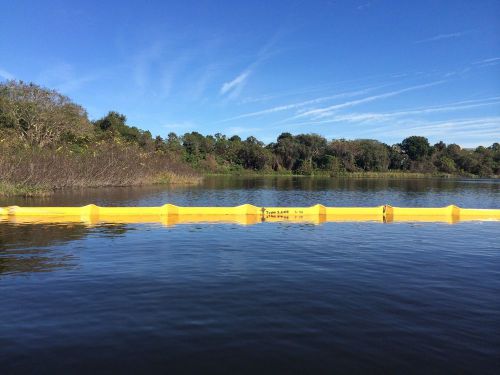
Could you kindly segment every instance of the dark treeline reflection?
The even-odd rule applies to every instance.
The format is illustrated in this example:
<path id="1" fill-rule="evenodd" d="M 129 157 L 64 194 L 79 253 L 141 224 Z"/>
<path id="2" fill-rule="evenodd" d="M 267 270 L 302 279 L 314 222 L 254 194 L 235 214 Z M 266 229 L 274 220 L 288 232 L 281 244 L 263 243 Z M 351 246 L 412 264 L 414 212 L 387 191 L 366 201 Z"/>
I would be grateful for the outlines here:
<path id="1" fill-rule="evenodd" d="M 207 176 L 200 185 L 179 187 L 154 186 L 72 189 L 62 190 L 46 197 L 24 197 L 0 198 L 0 206 L 18 205 L 23 206 L 81 206 L 89 204 L 94 204 L 102 206 L 155 206 L 170 203 L 181 205 L 201 206 L 212 205 L 221 206 L 248 203 L 249 195 L 256 194 L 260 191 L 274 192 L 285 191 L 292 195 L 294 191 L 321 192 L 329 192 L 333 194 L 340 192 L 363 193 L 398 192 L 402 194 L 414 193 L 431 194 L 438 192 L 442 194 L 446 192 L 452 194 L 456 197 L 472 196 L 479 192 L 483 192 L 490 196 L 500 191 L 500 184 L 498 180 L 478 179 L 464 180 L 435 178 L 395 179 L 292 176 Z M 453 198 L 445 202 L 435 201 L 436 205 L 459 203 L 457 199 Z M 298 201 L 293 204 L 311 205 L 319 202 L 307 200 L 303 202 Z M 253 203 L 258 203 L 260 199 L 254 199 Z M 233 200 L 227 198 L 237 195 Z"/>
<path id="2" fill-rule="evenodd" d="M 171 190 L 180 191 L 188 187 L 172 187 L 157 185 L 147 185 L 145 186 L 119 187 L 91 188 L 84 188 L 66 189 L 58 191 L 51 195 L 39 197 L 8 197 L 0 198 L 0 206 L 8 206 L 12 205 L 27 206 L 79 206 L 88 204 L 107 205 L 132 205 L 132 202 L 136 202 L 141 199 L 145 199 L 160 192 L 167 190 Z"/>
<path id="3" fill-rule="evenodd" d="M 317 177 L 312 178 L 300 176 L 252 177 L 216 176 L 214 177 L 206 177 L 202 186 L 198 187 L 204 189 L 264 189 L 287 190 L 306 190 L 311 191 L 334 190 L 361 191 L 377 191 L 396 190 L 408 192 L 423 192 L 435 189 L 442 191 L 454 191 L 469 187 L 468 180 L 440 179 L 394 179 L 362 178 L 339 178 Z M 470 187 L 475 189 L 498 190 L 500 185 L 492 180 L 484 180 L 479 184 L 477 180 L 473 180 L 474 184 Z"/>
<path id="4" fill-rule="evenodd" d="M 77 252 L 70 251 L 66 248 L 60 251 L 57 246 L 84 238 L 94 231 L 99 231 L 100 236 L 118 236 L 124 234 L 127 230 L 126 225 L 101 225 L 97 227 L 90 227 L 82 223 L 58 224 L 21 224 L 5 222 L 0 222 L 0 275 L 45 272 L 77 266 L 79 260 Z"/>

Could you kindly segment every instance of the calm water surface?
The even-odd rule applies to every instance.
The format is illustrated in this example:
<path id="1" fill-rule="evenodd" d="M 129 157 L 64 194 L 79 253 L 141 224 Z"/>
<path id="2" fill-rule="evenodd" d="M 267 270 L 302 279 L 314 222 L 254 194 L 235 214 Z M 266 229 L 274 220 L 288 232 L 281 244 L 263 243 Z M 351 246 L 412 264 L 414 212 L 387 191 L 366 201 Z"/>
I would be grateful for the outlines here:
<path id="1" fill-rule="evenodd" d="M 169 373 L 360 373 L 498 373 L 500 362 L 500 222 L 424 223 L 361 223 L 324 223 L 322 224 L 263 223 L 246 227 L 235 224 L 199 224 L 168 226 L 157 224 L 102 224 L 97 226 L 42 224 L 20 225 L 0 222 L 0 373 Z M 184 188 L 130 188 L 66 192 L 44 199 L 15 199 L 0 201 L 0 205 L 159 205 L 167 202 L 180 205 L 237 205 L 248 202 L 260 206 L 313 205 L 352 206 L 388 204 L 406 206 L 442 206 L 454 204 L 464 207 L 500 208 L 500 182 L 494 181 L 408 180 L 341 180 L 298 178 L 209 178 L 203 186 Z"/>

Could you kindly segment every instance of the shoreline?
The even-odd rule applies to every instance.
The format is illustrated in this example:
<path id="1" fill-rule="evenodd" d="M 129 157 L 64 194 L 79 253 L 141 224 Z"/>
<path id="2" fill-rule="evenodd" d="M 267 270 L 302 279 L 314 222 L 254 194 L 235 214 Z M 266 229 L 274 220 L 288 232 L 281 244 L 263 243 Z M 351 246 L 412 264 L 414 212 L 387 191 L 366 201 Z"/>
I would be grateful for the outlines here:
<path id="1" fill-rule="evenodd" d="M 245 171 L 241 173 L 204 173 L 198 176 L 171 174 L 170 173 L 159 176 L 154 183 L 94 185 L 79 185 L 63 187 L 55 187 L 12 183 L 8 182 L 0 182 L 0 197 L 45 197 L 53 194 L 58 191 L 80 189 L 96 189 L 124 187 L 159 186 L 189 186 L 198 185 L 202 183 L 205 177 L 229 177 L 258 178 L 262 177 L 295 178 L 362 179 L 380 179 L 384 180 L 411 179 L 431 179 L 454 180 L 466 179 L 477 180 L 499 180 L 500 176 L 482 177 L 471 175 L 458 175 L 406 172 L 351 172 L 331 175 L 326 173 L 315 173 L 310 175 L 274 172 Z"/>
<path id="2" fill-rule="evenodd" d="M 434 178 L 439 179 L 485 179 L 500 179 L 500 176 L 481 177 L 476 175 L 466 174 L 425 173 L 415 172 L 402 172 L 398 171 L 378 172 L 354 172 L 336 173 L 332 174 L 323 171 L 319 171 L 312 174 L 300 174 L 276 172 L 243 171 L 236 173 L 231 172 L 227 173 L 204 173 L 203 175 L 208 177 L 213 176 L 221 176 L 254 177 L 292 177 L 325 178 L 330 178 L 375 179 L 430 179 Z"/>
<path id="3" fill-rule="evenodd" d="M 44 197 L 49 196 L 58 191 L 80 189 L 100 189 L 105 188 L 128 187 L 153 186 L 187 186 L 200 184 L 203 180 L 204 176 L 186 175 L 180 175 L 171 173 L 167 173 L 157 177 L 157 178 L 152 184 L 151 182 L 131 184 L 84 185 L 80 185 L 61 187 L 35 185 L 19 184 L 7 182 L 0 182 L 0 197 Z"/>

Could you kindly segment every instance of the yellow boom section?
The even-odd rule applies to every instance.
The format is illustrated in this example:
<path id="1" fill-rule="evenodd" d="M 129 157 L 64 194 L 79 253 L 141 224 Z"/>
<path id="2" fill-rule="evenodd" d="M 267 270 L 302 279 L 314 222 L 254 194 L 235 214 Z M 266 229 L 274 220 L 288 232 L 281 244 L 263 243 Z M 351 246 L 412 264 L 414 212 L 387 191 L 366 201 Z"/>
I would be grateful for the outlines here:
<path id="1" fill-rule="evenodd" d="M 399 221 L 414 222 L 418 221 L 454 223 L 460 221 L 485 220 L 494 221 L 500 220 L 500 209 L 470 209 L 462 208 L 452 205 L 439 208 L 414 208 L 394 207 L 387 205 L 372 207 L 326 207 L 319 204 L 309 207 L 259 207 L 248 204 L 232 207 L 185 207 L 168 204 L 157 207 L 100 207 L 92 204 L 81 207 L 26 207 L 12 206 L 0 208 L 0 221 L 6 221 L 18 223 L 50 223 L 81 222 L 92 224 L 103 222 L 112 223 L 124 223 L 159 222 L 166 225 L 173 225 L 181 223 L 214 222 L 225 222 L 236 223 L 244 225 L 257 223 L 265 221 L 270 222 L 280 221 L 321 223 L 326 222 L 351 221 L 369 221 L 388 222 Z"/>

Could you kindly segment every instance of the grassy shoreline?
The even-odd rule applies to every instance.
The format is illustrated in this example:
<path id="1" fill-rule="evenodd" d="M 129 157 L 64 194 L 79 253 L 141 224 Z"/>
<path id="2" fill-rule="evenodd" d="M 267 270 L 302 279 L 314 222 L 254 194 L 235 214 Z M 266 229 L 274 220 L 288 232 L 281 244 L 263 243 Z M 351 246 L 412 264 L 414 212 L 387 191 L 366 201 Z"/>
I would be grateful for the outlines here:
<path id="1" fill-rule="evenodd" d="M 51 193 L 50 189 L 47 189 L 43 187 L 22 185 L 23 184 L 15 184 L 7 182 L 0 182 L 0 197 L 12 197 L 16 196 L 33 197 L 41 197 L 49 195 Z"/>
<path id="2" fill-rule="evenodd" d="M 79 186 L 61 187 L 46 186 L 40 185 L 17 184 L 8 182 L 0 182 L 0 197 L 42 197 L 51 195 L 57 191 L 72 189 L 84 189 L 101 188 L 142 186 L 161 185 L 196 185 L 201 183 L 203 179 L 202 176 L 175 174 L 177 173 L 161 173 L 153 182 L 128 184 L 119 184 Z"/>
<path id="3" fill-rule="evenodd" d="M 206 173 L 202 175 L 186 175 L 168 172 L 158 175 L 153 182 L 127 184 L 107 185 L 72 186 L 63 188 L 47 186 L 23 184 L 17 184 L 6 182 L 0 182 L 0 197 L 13 197 L 17 196 L 32 197 L 41 197 L 50 195 L 57 191 L 65 189 L 83 189 L 94 188 L 117 187 L 147 186 L 156 185 L 196 185 L 202 182 L 204 177 L 214 177 L 219 176 L 224 177 L 282 177 L 287 178 L 291 177 L 310 178 L 335 178 L 358 179 L 459 179 L 464 178 L 481 179 L 481 177 L 470 175 L 455 175 L 431 173 L 401 172 L 352 172 L 332 175 L 325 173 L 317 173 L 309 175 L 275 172 L 243 171 L 236 173 Z M 493 179 L 499 179 L 496 175 Z"/>
<path id="4" fill-rule="evenodd" d="M 278 172 L 242 171 L 237 171 L 239 172 L 205 173 L 206 176 L 232 176 L 255 177 L 294 177 L 327 178 L 351 178 L 396 179 L 400 178 L 407 179 L 425 179 L 429 178 L 452 179 L 470 178 L 473 179 L 481 179 L 482 177 L 469 174 L 457 174 L 435 173 L 406 172 L 400 171 L 376 172 L 369 171 L 361 172 L 330 173 L 323 171 L 318 171 L 310 175 L 300 174 L 295 174 L 291 172 Z M 500 176 L 489 177 L 488 179 L 498 179 Z"/>
<path id="5" fill-rule="evenodd" d="M 89 150 L 82 151 L 77 153 L 67 149 L 56 150 L 7 146 L 0 144 L 0 197 L 20 196 L 31 197 L 51 195 L 53 192 L 65 189 L 94 188 L 164 184 L 180 184 L 184 185 L 201 183 L 202 174 L 198 172 L 174 155 L 142 151 L 136 146 L 124 144 L 101 144 Z"/>

